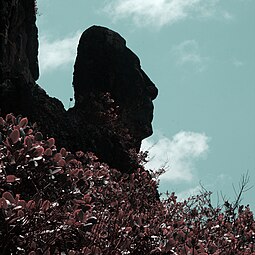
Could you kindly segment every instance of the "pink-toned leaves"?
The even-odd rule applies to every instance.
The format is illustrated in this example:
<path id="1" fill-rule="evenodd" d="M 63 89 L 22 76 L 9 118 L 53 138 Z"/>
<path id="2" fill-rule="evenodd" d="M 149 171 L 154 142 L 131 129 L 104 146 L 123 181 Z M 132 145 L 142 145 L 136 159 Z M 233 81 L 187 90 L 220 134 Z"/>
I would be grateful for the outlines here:
<path id="1" fill-rule="evenodd" d="M 92 153 L 79 152 L 74 154 L 68 153 L 63 147 L 58 154 L 53 137 L 45 141 L 35 135 L 32 128 L 28 131 L 27 120 L 16 118 L 12 114 L 5 120 L 0 118 L 0 127 L 4 140 L 0 156 L 0 196 L 0 210 L 3 214 L 4 229 L 13 229 L 18 223 L 21 233 L 26 233 L 26 238 L 30 242 L 24 242 L 21 236 L 15 235 L 15 230 L 12 234 L 14 241 L 8 240 L 14 248 L 19 246 L 24 248 L 24 254 L 37 254 L 39 247 L 47 254 L 50 245 L 55 253 L 60 253 L 60 247 L 69 247 L 64 252 L 68 254 L 135 254 L 202 254 L 221 254 L 249 255 L 254 253 L 255 226 L 252 212 L 248 207 L 239 209 L 234 221 L 229 214 L 215 210 L 208 206 L 208 201 L 206 196 L 179 202 L 174 193 L 167 195 L 167 199 L 159 201 L 155 196 L 157 182 L 151 178 L 149 172 L 144 172 L 143 168 L 131 174 L 124 175 L 115 169 L 109 169 L 107 165 L 98 162 L 96 156 Z M 21 136 L 25 143 L 12 146 L 15 142 L 10 137 L 10 132 L 23 129 L 25 133 Z M 30 159 L 37 154 L 40 157 L 44 156 L 40 163 Z M 64 244 L 68 239 L 68 246 Z"/>
<path id="2" fill-rule="evenodd" d="M 92 254 L 97 255 L 101 255 L 102 253 L 101 249 L 99 247 L 95 246 L 93 246 L 91 250 Z"/>
<path id="3" fill-rule="evenodd" d="M 20 133 L 18 129 L 14 129 L 9 136 L 13 144 L 15 144 L 19 141 L 20 135 Z"/>
<path id="4" fill-rule="evenodd" d="M 36 204 L 34 200 L 29 200 L 26 205 L 27 208 L 31 210 L 35 208 Z"/>
<path id="5" fill-rule="evenodd" d="M 165 252 L 169 252 L 174 246 L 175 248 L 176 243 L 174 239 L 173 238 L 169 238 L 169 240 L 168 240 L 165 248 Z"/>
<path id="6" fill-rule="evenodd" d="M 11 202 L 9 203 L 15 203 L 15 200 L 13 196 L 10 192 L 7 191 L 3 193 L 2 197 L 9 201 Z"/>
<path id="7" fill-rule="evenodd" d="M 0 118 L 0 126 L 4 126 L 5 125 L 5 121 L 1 116 Z"/>
<path id="8" fill-rule="evenodd" d="M 3 197 L 1 198 L 0 199 L 0 209 L 7 209 L 8 208 L 8 204 L 5 198 Z"/>
<path id="9" fill-rule="evenodd" d="M 125 232 L 128 233 L 132 231 L 132 227 L 128 226 L 130 227 L 126 227 L 125 230 Z"/>
<path id="10" fill-rule="evenodd" d="M 85 203 L 89 204 L 91 202 L 92 198 L 90 194 L 85 194 L 83 198 L 83 199 L 85 202 Z"/>
<path id="11" fill-rule="evenodd" d="M 33 157 L 36 158 L 37 158 L 42 156 L 44 152 L 44 148 L 42 146 L 37 146 L 35 149 L 34 153 L 33 151 Z"/>
<path id="12" fill-rule="evenodd" d="M 25 215 L 23 210 L 19 210 L 17 214 L 17 216 L 21 218 L 21 217 L 25 217 L 23 216 Z"/>
<path id="13" fill-rule="evenodd" d="M 14 175 L 7 175 L 6 178 L 7 183 L 12 183 L 16 181 L 17 180 L 19 180 L 19 178 L 18 178 Z"/>
<path id="14" fill-rule="evenodd" d="M 15 124 L 15 117 L 11 114 L 7 114 L 6 117 L 6 122 L 10 124 Z"/>
<path id="15" fill-rule="evenodd" d="M 47 141 L 48 147 L 50 148 L 55 145 L 55 139 L 53 138 L 49 138 Z"/>
<path id="16" fill-rule="evenodd" d="M 74 204 L 81 205 L 85 204 L 85 201 L 77 199 L 74 199 L 73 202 Z"/>
<path id="17" fill-rule="evenodd" d="M 42 204 L 42 206 L 41 207 L 44 212 L 48 211 L 49 207 L 50 209 L 50 204 L 51 204 L 49 200 L 45 200 Z"/>
<path id="18" fill-rule="evenodd" d="M 15 197 L 15 202 L 17 203 L 20 199 L 20 194 L 16 194 Z"/>
<path id="19" fill-rule="evenodd" d="M 77 151 L 76 154 L 77 158 L 82 158 L 84 156 L 84 152 L 80 151 Z"/>
<path id="20" fill-rule="evenodd" d="M 48 148 L 44 151 L 44 155 L 48 157 L 51 157 L 52 155 L 52 150 L 49 148 Z"/>
<path id="21" fill-rule="evenodd" d="M 85 255 L 92 255 L 92 252 L 90 248 L 86 247 L 84 249 L 83 247 L 82 254 Z"/>
<path id="22" fill-rule="evenodd" d="M 57 162 L 58 166 L 63 167 L 66 165 L 66 161 L 63 159 L 61 159 Z"/>
<path id="23" fill-rule="evenodd" d="M 64 157 L 65 157 L 67 153 L 67 152 L 65 148 L 61 148 L 60 152 L 63 158 Z"/>
<path id="24" fill-rule="evenodd" d="M 56 162 L 61 161 L 59 160 L 63 158 L 62 157 L 61 153 L 56 153 L 54 156 L 54 161 Z"/>
<path id="25" fill-rule="evenodd" d="M 93 172 L 92 171 L 88 169 L 88 171 L 87 169 L 84 173 L 84 176 L 87 178 L 89 178 L 93 176 Z"/>
<path id="26" fill-rule="evenodd" d="M 19 126 L 24 129 L 24 127 L 25 129 L 28 123 L 28 119 L 25 117 L 26 118 L 22 118 L 19 123 Z"/>
<path id="27" fill-rule="evenodd" d="M 32 130 L 31 128 L 27 130 L 26 135 L 32 135 L 33 133 L 33 128 Z"/>
<path id="28" fill-rule="evenodd" d="M 27 148 L 29 151 L 32 147 L 32 143 L 33 145 L 32 140 L 30 136 L 26 136 L 24 140 L 24 144 Z"/>

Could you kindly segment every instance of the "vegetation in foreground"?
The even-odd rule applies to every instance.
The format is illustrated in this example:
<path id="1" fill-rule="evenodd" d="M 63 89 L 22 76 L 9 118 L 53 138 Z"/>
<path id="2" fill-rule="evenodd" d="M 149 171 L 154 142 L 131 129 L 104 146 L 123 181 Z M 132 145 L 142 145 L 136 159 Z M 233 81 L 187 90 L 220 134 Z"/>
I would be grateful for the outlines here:
<path id="1" fill-rule="evenodd" d="M 3 254 L 83 254 L 87 255 L 91 254 L 164 254 L 187 255 L 205 254 L 224 255 L 255 255 L 255 221 L 249 206 L 239 205 L 240 197 L 232 204 L 227 203 L 222 207 L 213 207 L 211 203 L 211 193 L 205 190 L 199 195 L 180 202 L 173 192 L 160 201 L 157 197 L 158 173 L 149 172 L 142 168 L 137 169 L 131 174 L 124 174 L 115 169 L 111 169 L 105 164 L 99 162 L 97 157 L 92 153 L 79 151 L 73 154 L 65 149 L 56 147 L 54 138 L 46 138 L 37 130 L 36 125 L 29 125 L 27 118 L 16 117 L 9 113 L 5 118 L 0 117 L 0 249 Z M 241 186 L 240 195 L 244 191 L 248 178 L 244 178 Z"/>

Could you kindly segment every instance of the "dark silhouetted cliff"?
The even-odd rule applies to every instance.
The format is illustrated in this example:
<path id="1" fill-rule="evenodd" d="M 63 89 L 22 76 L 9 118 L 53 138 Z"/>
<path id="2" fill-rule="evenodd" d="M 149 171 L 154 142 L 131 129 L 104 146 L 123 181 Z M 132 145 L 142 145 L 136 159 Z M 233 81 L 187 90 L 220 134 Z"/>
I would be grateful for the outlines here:
<path id="1" fill-rule="evenodd" d="M 124 39 L 117 33 L 104 27 L 94 26 L 87 29 L 82 35 L 78 46 L 76 62 L 74 68 L 73 84 L 75 96 L 75 106 L 67 111 L 64 109 L 63 105 L 58 99 L 50 97 L 36 82 L 39 76 L 38 63 L 38 35 L 37 35 L 35 2 L 31 0 L 6 1 L 0 0 L 1 23 L 0 32 L 1 47 L 0 58 L 0 108 L 2 114 L 12 113 L 28 117 L 30 121 L 35 122 L 46 137 L 55 137 L 58 147 L 62 146 L 71 151 L 93 151 L 104 162 L 125 172 L 129 172 L 138 167 L 137 154 L 140 149 L 141 141 L 152 134 L 153 105 L 152 100 L 156 98 L 158 91 L 153 83 L 141 68 L 139 58 L 127 47 Z"/>

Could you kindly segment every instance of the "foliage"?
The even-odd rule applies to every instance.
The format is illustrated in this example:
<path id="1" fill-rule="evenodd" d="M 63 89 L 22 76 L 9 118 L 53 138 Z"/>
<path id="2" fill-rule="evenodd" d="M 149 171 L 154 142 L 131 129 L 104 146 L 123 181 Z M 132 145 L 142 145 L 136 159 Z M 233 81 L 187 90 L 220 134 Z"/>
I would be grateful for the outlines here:
<path id="1" fill-rule="evenodd" d="M 136 170 L 131 174 L 123 174 L 115 169 L 111 169 L 105 164 L 99 162 L 97 157 L 92 153 L 79 151 L 74 154 L 67 152 L 65 148 L 57 149 L 54 138 L 44 139 L 43 135 L 36 130 L 36 126 L 30 126 L 27 119 L 8 114 L 5 118 L 0 117 L 0 249 L 3 254 L 86 254 L 173 254 L 184 255 L 209 254 L 236 255 L 255 254 L 255 224 L 253 215 L 248 206 L 239 206 L 237 214 L 232 210 L 222 210 L 211 205 L 210 192 L 204 191 L 201 195 L 190 198 L 182 202 L 178 201 L 174 193 L 167 194 L 167 198 L 160 201 L 157 197 L 157 173 L 153 175 L 142 167 Z M 142 159 L 147 155 L 140 155 Z"/>

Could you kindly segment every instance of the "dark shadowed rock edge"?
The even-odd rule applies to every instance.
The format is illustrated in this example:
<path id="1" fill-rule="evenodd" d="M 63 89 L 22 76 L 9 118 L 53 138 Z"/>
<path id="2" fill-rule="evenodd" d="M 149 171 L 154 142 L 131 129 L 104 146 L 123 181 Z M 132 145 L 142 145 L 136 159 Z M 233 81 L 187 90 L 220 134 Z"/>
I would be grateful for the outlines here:
<path id="1" fill-rule="evenodd" d="M 152 134 L 151 124 L 153 116 L 153 107 L 152 100 L 156 98 L 158 90 L 141 68 L 139 59 L 131 50 L 127 48 L 125 40 L 117 33 L 104 27 L 92 26 L 83 33 L 79 43 L 74 70 L 73 82 L 75 97 L 75 106 L 67 111 L 58 99 L 50 97 L 36 82 L 39 76 L 38 59 L 38 31 L 35 23 L 36 21 L 35 4 L 34 0 L 28 0 L 8 1 L 0 0 L 0 103 L 1 115 L 11 113 L 28 117 L 31 122 L 36 122 L 39 130 L 43 132 L 45 137 L 54 137 L 58 147 L 64 147 L 72 152 L 80 150 L 95 152 L 101 161 L 105 162 L 121 171 L 130 172 L 139 166 L 135 155 L 140 149 L 141 141 Z"/>

